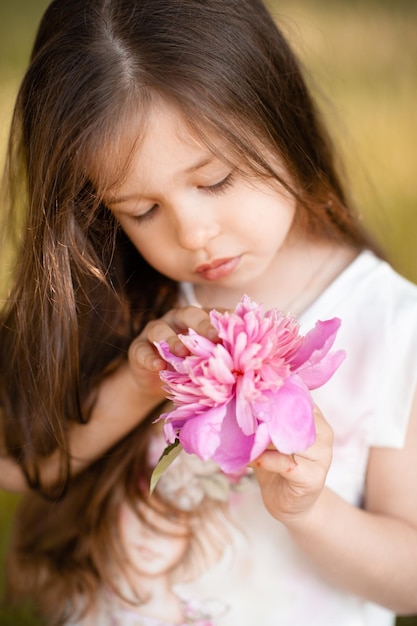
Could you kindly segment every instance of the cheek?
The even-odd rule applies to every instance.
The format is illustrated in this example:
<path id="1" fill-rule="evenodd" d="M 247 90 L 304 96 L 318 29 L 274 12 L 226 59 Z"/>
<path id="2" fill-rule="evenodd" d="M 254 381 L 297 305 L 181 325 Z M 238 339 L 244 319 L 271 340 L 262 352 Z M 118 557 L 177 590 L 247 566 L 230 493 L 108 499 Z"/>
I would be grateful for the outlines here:
<path id="1" fill-rule="evenodd" d="M 247 221 L 246 226 L 246 231 L 247 235 L 254 242 L 262 246 L 267 246 L 281 244 L 286 240 L 292 228 L 294 221 L 295 211 L 292 207 L 280 206 L 277 202 L 261 207 L 259 205 L 255 218 Z"/>
<path id="2" fill-rule="evenodd" d="M 155 231 L 151 229 L 148 229 L 144 232 L 137 227 L 120 223 L 125 233 L 141 256 L 152 266 L 159 270 L 158 263 L 163 260 L 163 252 L 165 248 L 164 244 L 161 239 Z"/>
<path id="3" fill-rule="evenodd" d="M 184 273 L 188 268 L 185 267 L 185 261 L 180 248 L 170 239 L 153 234 L 148 236 L 145 241 L 142 237 L 138 240 L 126 233 L 138 251 L 148 264 L 161 274 L 175 281 L 179 281 L 184 280 Z"/>
<path id="4" fill-rule="evenodd" d="M 128 551 L 129 545 L 137 532 L 138 524 L 138 520 L 134 514 L 126 504 L 122 504 L 119 515 L 119 531 L 122 544 Z"/>
<path id="5" fill-rule="evenodd" d="M 166 560 L 170 563 L 171 567 L 177 565 L 184 557 L 186 553 L 189 541 L 188 537 L 174 537 L 160 536 L 159 541 L 158 548 L 162 551 L 165 556 Z"/>
<path id="6" fill-rule="evenodd" d="M 158 249 L 160 249 L 160 243 L 158 240 L 151 236 L 146 240 L 145 238 L 141 237 L 136 237 L 133 235 L 130 239 L 140 254 L 146 261 L 152 265 L 154 260 L 158 258 Z"/>
<path id="7" fill-rule="evenodd" d="M 178 278 L 172 273 L 176 268 L 176 260 L 173 256 L 169 247 L 165 246 L 161 241 L 153 240 L 150 245 L 145 245 L 137 248 L 140 253 L 150 266 L 162 274 L 178 281 Z"/>
<path id="8" fill-rule="evenodd" d="M 278 199 L 270 209 L 269 213 L 271 226 L 273 225 L 272 231 L 276 233 L 278 237 L 285 238 L 291 229 L 294 223 L 296 211 L 296 202 L 291 198 L 286 198 L 279 195 Z"/>
<path id="9" fill-rule="evenodd" d="M 136 224 L 132 221 L 118 220 L 121 226 L 127 236 L 144 259 L 150 264 L 156 267 L 160 263 L 164 261 L 171 247 L 169 239 L 164 227 L 161 223 Z"/>
<path id="10" fill-rule="evenodd" d="M 295 199 L 282 190 L 279 191 L 268 186 L 260 186 L 256 188 L 251 188 L 245 194 L 241 194 L 239 203 L 234 208 L 234 214 L 232 217 L 235 221 L 235 226 L 239 229 L 243 228 L 251 235 L 259 239 L 279 237 L 286 234 L 290 229 L 294 221 L 296 210 L 296 203 Z M 238 214 L 239 219 L 235 220 Z"/>

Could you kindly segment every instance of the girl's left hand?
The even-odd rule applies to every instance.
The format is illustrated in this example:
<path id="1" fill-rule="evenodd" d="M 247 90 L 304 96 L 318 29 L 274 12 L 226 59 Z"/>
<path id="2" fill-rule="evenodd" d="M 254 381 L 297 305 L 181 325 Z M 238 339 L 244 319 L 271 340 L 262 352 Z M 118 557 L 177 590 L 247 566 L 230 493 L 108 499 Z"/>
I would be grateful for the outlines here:
<path id="1" fill-rule="evenodd" d="M 304 452 L 291 455 L 282 454 L 274 448 L 267 450 L 251 463 L 260 487 L 265 506 L 272 516 L 286 525 L 291 525 L 292 521 L 300 520 L 313 508 L 323 489 L 332 458 L 333 431 L 319 409 L 315 406 L 314 413 L 316 428 L 316 442 Z"/>

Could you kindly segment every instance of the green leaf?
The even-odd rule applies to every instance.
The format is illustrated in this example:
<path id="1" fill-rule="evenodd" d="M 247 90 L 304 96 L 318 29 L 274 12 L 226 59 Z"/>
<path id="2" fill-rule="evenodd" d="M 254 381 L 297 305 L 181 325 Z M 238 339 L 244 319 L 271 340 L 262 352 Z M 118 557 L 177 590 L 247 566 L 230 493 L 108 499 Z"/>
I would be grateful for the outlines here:
<path id="1" fill-rule="evenodd" d="M 158 482 L 162 475 L 168 468 L 178 456 L 183 449 L 178 439 L 176 439 L 174 443 L 166 447 L 152 473 L 150 483 L 150 494 L 151 496 Z"/>

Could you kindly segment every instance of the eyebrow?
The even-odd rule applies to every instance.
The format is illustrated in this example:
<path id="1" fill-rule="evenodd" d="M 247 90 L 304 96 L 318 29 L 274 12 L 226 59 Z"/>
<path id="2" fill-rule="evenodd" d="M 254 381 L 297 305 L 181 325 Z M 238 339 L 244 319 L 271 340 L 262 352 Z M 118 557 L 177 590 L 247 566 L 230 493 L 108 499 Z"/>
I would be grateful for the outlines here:
<path id="1" fill-rule="evenodd" d="M 184 174 L 187 174 L 195 172 L 201 169 L 212 162 L 216 158 L 214 155 L 210 155 L 204 157 L 198 161 L 194 164 L 184 170 Z M 121 204 L 138 197 L 135 195 L 133 196 L 114 196 L 106 200 L 113 205 L 117 204 Z"/>
<path id="2" fill-rule="evenodd" d="M 186 169 L 184 173 L 191 173 L 200 169 L 201 169 L 212 162 L 216 157 L 215 158 L 213 154 L 203 158 L 199 161 L 193 165 Z"/>

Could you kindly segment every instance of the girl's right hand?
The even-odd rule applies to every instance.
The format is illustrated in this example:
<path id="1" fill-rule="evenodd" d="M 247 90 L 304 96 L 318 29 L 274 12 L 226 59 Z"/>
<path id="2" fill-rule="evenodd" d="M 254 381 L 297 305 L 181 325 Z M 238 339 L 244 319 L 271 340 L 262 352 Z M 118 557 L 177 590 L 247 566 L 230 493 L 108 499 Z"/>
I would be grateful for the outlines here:
<path id="1" fill-rule="evenodd" d="M 164 393 L 161 388 L 161 383 L 158 372 L 166 368 L 167 364 L 159 355 L 154 343 L 163 340 L 167 342 L 173 354 L 183 357 L 189 353 L 177 335 L 181 333 L 186 334 L 190 328 L 213 341 L 218 340 L 217 332 L 210 323 L 208 312 L 201 308 L 193 306 L 187 306 L 182 308 L 172 309 L 161 318 L 148 323 L 140 335 L 132 341 L 128 353 L 128 361 L 136 382 L 147 394 L 158 395 L 163 399 Z"/>

